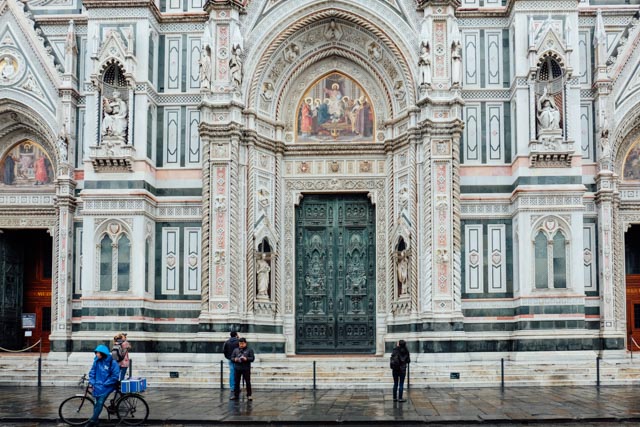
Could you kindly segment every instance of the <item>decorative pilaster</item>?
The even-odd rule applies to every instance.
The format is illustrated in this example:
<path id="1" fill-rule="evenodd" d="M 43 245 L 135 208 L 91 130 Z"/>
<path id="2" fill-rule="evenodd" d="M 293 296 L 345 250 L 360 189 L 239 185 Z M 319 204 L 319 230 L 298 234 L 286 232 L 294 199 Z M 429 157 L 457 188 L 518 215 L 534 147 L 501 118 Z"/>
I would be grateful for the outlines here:
<path id="1" fill-rule="evenodd" d="M 606 334 L 618 331 L 626 325 L 617 323 L 617 318 L 622 318 L 620 311 L 625 307 L 616 305 L 616 301 L 620 296 L 616 294 L 624 291 L 624 285 L 616 290 L 615 283 L 623 284 L 625 280 L 617 281 L 613 280 L 618 275 L 615 266 L 615 257 L 623 257 L 624 253 L 614 249 L 624 247 L 619 235 L 624 235 L 624 231 L 620 233 L 613 232 L 621 225 L 616 226 L 614 215 L 619 199 L 615 174 L 609 170 L 600 170 L 596 177 L 597 190 L 596 197 L 596 205 L 599 219 L 598 232 L 598 253 L 600 270 L 599 274 L 600 278 L 599 282 L 601 294 L 601 331 Z"/>
<path id="2" fill-rule="evenodd" d="M 55 201 L 56 215 L 56 225 L 53 236 L 54 254 L 52 304 L 53 308 L 52 318 L 53 322 L 51 340 L 63 340 L 69 338 L 71 333 L 71 302 L 73 286 L 72 279 L 72 267 L 73 218 L 76 207 L 76 200 L 74 196 L 76 184 L 69 169 L 61 167 L 61 173 L 56 180 L 56 197 Z"/>
<path id="3" fill-rule="evenodd" d="M 239 304 L 240 287 L 242 283 L 241 264 L 243 258 L 240 239 L 231 232 L 238 234 L 243 227 L 239 217 L 240 194 L 238 180 L 240 132 L 237 123 L 215 124 L 203 122 L 200 128 L 202 141 L 205 146 L 203 164 L 203 185 L 205 189 L 203 193 L 203 259 L 208 265 L 203 269 L 202 284 L 202 304 L 201 319 L 212 318 L 223 319 L 231 313 L 238 313 L 240 309 Z M 210 118 L 212 114 L 208 106 L 203 108 L 204 116 Z"/>

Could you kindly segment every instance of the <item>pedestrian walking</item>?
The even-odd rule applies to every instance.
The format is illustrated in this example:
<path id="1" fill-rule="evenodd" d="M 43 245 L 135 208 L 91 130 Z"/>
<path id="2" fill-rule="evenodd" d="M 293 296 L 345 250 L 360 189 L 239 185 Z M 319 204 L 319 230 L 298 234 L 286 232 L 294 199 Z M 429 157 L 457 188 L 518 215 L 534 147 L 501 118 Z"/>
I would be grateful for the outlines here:
<path id="1" fill-rule="evenodd" d="M 390 369 L 391 367 L 394 382 L 393 391 L 393 401 L 406 402 L 406 399 L 403 399 L 403 392 L 405 379 L 407 370 L 407 366 L 410 362 L 410 355 L 404 340 L 399 340 L 396 347 L 393 349 L 390 360 Z"/>
<path id="2" fill-rule="evenodd" d="M 235 364 L 235 382 L 234 395 L 229 399 L 238 401 L 240 392 L 240 379 L 243 378 L 246 386 L 247 400 L 252 401 L 251 374 L 251 364 L 255 359 L 253 350 L 248 347 L 245 337 L 238 340 L 238 347 L 232 352 L 231 359 Z"/>
<path id="3" fill-rule="evenodd" d="M 235 363 L 231 359 L 233 351 L 238 347 L 238 335 L 236 331 L 230 331 L 230 338 L 224 343 L 223 348 L 223 352 L 225 357 L 228 361 L 229 371 L 229 377 L 230 397 L 233 397 L 234 392 L 235 388 Z"/>

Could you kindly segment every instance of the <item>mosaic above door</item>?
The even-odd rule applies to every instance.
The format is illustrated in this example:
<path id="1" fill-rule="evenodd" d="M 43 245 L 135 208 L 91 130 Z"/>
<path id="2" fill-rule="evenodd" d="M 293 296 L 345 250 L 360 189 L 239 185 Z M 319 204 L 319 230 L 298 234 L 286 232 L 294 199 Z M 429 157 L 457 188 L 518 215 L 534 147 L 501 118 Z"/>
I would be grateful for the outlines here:
<path id="1" fill-rule="evenodd" d="M 375 116 L 369 96 L 357 83 L 348 77 L 339 73 L 332 73 L 319 80 L 306 91 L 297 109 L 297 142 L 329 142 L 346 141 L 373 142 L 373 135 Z"/>

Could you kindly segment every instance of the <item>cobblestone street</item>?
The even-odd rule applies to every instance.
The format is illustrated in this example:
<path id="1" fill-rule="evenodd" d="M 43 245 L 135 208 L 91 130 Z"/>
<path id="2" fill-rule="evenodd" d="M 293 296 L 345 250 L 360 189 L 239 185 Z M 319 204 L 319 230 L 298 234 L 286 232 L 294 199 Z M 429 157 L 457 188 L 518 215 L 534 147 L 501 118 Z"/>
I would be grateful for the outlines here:
<path id="1" fill-rule="evenodd" d="M 577 423 L 581 425 L 598 425 L 624 422 L 632 424 L 640 422 L 640 410 L 637 404 L 637 387 L 623 386 L 619 387 L 542 387 L 507 388 L 503 392 L 498 388 L 456 388 L 414 389 L 407 392 L 407 403 L 393 402 L 390 391 L 372 390 L 255 390 L 252 403 L 243 397 L 238 401 L 229 401 L 229 390 L 209 389 L 162 389 L 150 387 L 144 394 L 150 408 L 149 425 L 165 425 L 169 426 L 230 424 L 241 425 L 319 425 L 346 424 L 354 426 L 387 425 L 401 422 L 403 426 L 440 423 L 464 425 L 480 423 L 487 425 L 519 425 L 537 423 L 548 425 L 561 425 Z M 58 426 L 58 406 L 64 398 L 80 392 L 80 388 L 43 387 L 0 387 L 0 392 L 4 398 L 0 402 L 0 422 L 1 426 L 16 425 Z"/>

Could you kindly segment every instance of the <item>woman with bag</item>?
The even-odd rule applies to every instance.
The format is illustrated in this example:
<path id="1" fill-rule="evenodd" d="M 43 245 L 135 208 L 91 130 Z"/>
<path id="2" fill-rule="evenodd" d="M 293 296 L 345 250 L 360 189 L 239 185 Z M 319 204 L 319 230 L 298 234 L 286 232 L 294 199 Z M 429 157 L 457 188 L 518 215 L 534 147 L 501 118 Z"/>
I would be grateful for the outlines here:
<path id="1" fill-rule="evenodd" d="M 394 382 L 393 391 L 393 401 L 406 402 L 406 399 L 403 399 L 403 394 L 404 382 L 407 370 L 407 366 L 410 362 L 410 355 L 404 340 L 399 340 L 396 347 L 393 349 L 390 361 L 390 369 L 391 367 Z"/>
<path id="2" fill-rule="evenodd" d="M 128 353 L 131 348 L 130 344 L 127 340 L 127 334 L 123 332 L 114 336 L 114 343 L 111 354 L 113 359 L 117 362 L 120 368 L 120 373 L 119 380 L 122 381 L 125 377 L 130 362 Z"/>

